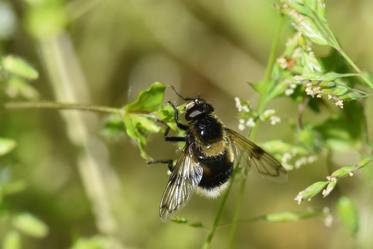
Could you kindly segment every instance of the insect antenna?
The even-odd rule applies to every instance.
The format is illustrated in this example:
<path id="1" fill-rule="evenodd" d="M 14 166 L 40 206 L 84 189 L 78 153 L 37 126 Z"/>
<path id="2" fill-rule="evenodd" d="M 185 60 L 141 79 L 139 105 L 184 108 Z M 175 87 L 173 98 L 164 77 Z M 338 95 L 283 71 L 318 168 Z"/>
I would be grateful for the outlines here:
<path id="1" fill-rule="evenodd" d="M 176 89 L 172 84 L 171 87 L 173 91 L 174 91 L 176 95 L 185 101 L 188 101 L 196 99 L 192 97 L 186 97 L 182 96 L 179 92 L 178 93 Z"/>

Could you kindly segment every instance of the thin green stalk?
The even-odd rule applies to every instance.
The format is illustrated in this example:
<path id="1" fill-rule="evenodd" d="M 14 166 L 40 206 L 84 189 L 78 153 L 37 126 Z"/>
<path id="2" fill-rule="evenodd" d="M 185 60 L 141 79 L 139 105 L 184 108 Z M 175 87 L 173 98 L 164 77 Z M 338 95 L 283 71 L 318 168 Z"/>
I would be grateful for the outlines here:
<path id="1" fill-rule="evenodd" d="M 64 103 L 58 102 L 43 101 L 39 102 L 9 102 L 4 104 L 3 107 L 6 110 L 14 110 L 37 109 L 43 109 L 66 110 L 70 110 L 85 111 L 101 113 L 112 114 L 119 114 L 121 113 L 121 109 L 104 106 L 90 105 L 81 104 L 77 103 Z"/>
<path id="2" fill-rule="evenodd" d="M 230 231 L 229 248 L 234 248 L 235 246 L 236 233 L 242 206 L 243 200 L 245 195 L 247 174 L 244 174 L 241 182 L 239 188 L 239 193 L 237 197 L 236 202 L 232 223 L 231 229 Z M 278 26 L 275 38 L 273 41 L 271 51 L 269 57 L 267 66 L 264 77 L 263 81 L 270 81 L 272 73 L 276 60 L 278 48 L 284 24 L 284 20 L 285 19 L 281 18 Z M 257 109 L 258 113 L 262 113 L 267 105 L 269 99 L 265 96 L 260 96 Z M 258 124 L 254 127 L 253 127 L 248 135 L 251 140 L 254 140 L 256 136 L 258 128 Z M 270 83 L 272 89 L 272 84 Z"/>
<path id="3" fill-rule="evenodd" d="M 283 29 L 285 20 L 284 18 L 280 16 L 280 18 L 276 32 L 274 41 L 272 43 L 267 65 L 264 76 L 264 80 L 268 80 L 271 79 L 272 72 L 274 65 L 276 61 L 278 48 L 279 47 L 279 43 Z"/>
<path id="4" fill-rule="evenodd" d="M 220 221 L 222 215 L 230 192 L 233 184 L 236 173 L 236 170 L 235 170 L 231 178 L 231 182 L 228 187 L 227 191 L 226 191 L 220 204 L 216 215 L 214 221 L 213 225 L 204 243 L 202 248 L 205 249 L 211 248 L 210 247 L 210 246 L 216 230 L 219 225 Z"/>
<path id="5" fill-rule="evenodd" d="M 359 76 L 369 87 L 373 88 L 373 84 L 369 78 L 368 79 L 367 75 L 363 74 L 359 67 L 355 64 L 351 58 L 345 53 L 341 47 L 336 47 L 336 49 L 346 61 L 359 75 Z"/>

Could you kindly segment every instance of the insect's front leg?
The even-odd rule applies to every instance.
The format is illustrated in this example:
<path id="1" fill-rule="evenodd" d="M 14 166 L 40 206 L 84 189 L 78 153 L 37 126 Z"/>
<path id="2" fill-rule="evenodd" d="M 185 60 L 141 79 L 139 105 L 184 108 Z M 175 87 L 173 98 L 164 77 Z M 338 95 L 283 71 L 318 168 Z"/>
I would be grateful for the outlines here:
<path id="1" fill-rule="evenodd" d="M 170 104 L 174 111 L 174 120 L 177 125 L 179 129 L 186 130 L 188 130 L 189 127 L 186 125 L 179 122 L 179 112 L 175 105 L 170 101 L 167 102 Z"/>
<path id="2" fill-rule="evenodd" d="M 184 136 L 170 136 L 168 135 L 170 131 L 170 127 L 168 125 L 165 131 L 164 136 L 165 141 L 172 142 L 186 142 L 186 137 Z"/>
<path id="3" fill-rule="evenodd" d="M 173 170 L 173 160 L 171 159 L 167 160 L 152 160 L 147 162 L 148 165 L 157 164 L 167 164 L 168 168 L 168 169 L 171 173 Z"/>

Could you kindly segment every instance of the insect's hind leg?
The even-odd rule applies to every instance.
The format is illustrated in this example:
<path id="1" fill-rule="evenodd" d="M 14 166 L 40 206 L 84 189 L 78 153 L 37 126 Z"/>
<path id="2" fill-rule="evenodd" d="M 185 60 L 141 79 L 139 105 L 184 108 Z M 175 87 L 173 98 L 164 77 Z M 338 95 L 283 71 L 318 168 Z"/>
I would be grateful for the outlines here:
<path id="1" fill-rule="evenodd" d="M 152 160 L 147 162 L 148 165 L 157 164 L 167 164 L 169 171 L 172 172 L 173 170 L 173 160 L 171 159 L 167 160 Z"/>

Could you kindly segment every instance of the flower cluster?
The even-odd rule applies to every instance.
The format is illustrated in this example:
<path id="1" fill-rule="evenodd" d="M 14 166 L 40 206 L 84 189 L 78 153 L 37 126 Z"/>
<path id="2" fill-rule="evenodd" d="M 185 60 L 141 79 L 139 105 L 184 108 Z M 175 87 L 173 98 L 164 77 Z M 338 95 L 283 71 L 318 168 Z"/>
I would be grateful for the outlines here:
<path id="1" fill-rule="evenodd" d="M 299 152 L 296 150 L 291 150 L 290 152 L 286 152 L 282 155 L 281 160 L 281 164 L 288 170 L 298 169 L 303 166 L 307 164 L 310 164 L 316 161 L 317 160 L 317 156 L 315 155 L 305 155 L 296 159 L 295 159 L 298 154 L 299 156 Z"/>
<path id="2" fill-rule="evenodd" d="M 239 113 L 239 120 L 238 129 L 240 130 L 244 130 L 247 128 L 252 128 L 256 126 L 256 122 L 259 120 L 263 122 L 267 122 L 268 121 L 271 125 L 275 125 L 281 122 L 281 118 L 279 116 L 275 115 L 276 113 L 275 109 L 270 109 L 266 110 L 261 114 L 259 114 L 255 111 L 252 108 L 249 101 L 243 101 L 239 98 L 235 96 L 235 101 L 236 107 Z"/>

